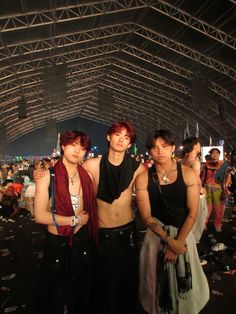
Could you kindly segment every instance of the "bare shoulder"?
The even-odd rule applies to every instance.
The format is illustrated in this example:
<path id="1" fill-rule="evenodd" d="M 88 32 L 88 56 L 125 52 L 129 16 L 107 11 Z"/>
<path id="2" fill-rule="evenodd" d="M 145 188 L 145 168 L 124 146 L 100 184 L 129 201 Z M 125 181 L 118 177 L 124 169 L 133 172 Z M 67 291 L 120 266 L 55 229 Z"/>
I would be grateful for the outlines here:
<path id="1" fill-rule="evenodd" d="M 82 165 L 84 169 L 88 172 L 92 173 L 93 172 L 95 168 L 97 168 L 100 163 L 101 159 L 101 157 L 97 157 L 95 158 L 91 158 L 86 160 Z"/>
<path id="2" fill-rule="evenodd" d="M 144 165 L 142 164 L 141 163 L 135 172 L 135 177 L 139 176 L 138 175 L 147 171 Z"/>
<path id="3" fill-rule="evenodd" d="M 191 184 L 195 182 L 198 182 L 198 178 L 195 170 L 187 166 L 182 165 L 181 168 L 182 166 L 182 172 L 184 180 L 186 184 Z"/>
<path id="4" fill-rule="evenodd" d="M 49 170 L 45 170 L 43 175 L 40 179 L 36 180 L 36 187 L 37 189 L 42 188 L 48 188 L 50 181 L 50 172 Z"/>
<path id="5" fill-rule="evenodd" d="M 136 187 L 142 185 L 146 185 L 148 178 L 148 173 L 146 169 L 144 169 L 146 170 L 141 172 L 137 175 L 136 180 Z"/>

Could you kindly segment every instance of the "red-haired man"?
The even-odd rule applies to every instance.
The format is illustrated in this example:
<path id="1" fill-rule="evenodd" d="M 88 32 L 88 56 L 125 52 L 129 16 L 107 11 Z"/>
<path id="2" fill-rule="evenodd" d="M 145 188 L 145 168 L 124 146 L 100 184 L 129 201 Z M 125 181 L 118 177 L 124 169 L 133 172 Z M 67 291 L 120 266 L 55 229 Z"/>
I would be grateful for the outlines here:
<path id="1" fill-rule="evenodd" d="M 65 305 L 67 305 L 68 313 L 91 313 L 90 306 L 92 306 L 91 297 L 92 297 L 94 253 L 92 237 L 96 238 L 97 221 L 96 217 L 97 211 L 96 206 L 96 202 L 93 191 L 92 180 L 86 171 L 80 165 L 86 153 L 90 148 L 90 139 L 85 133 L 78 131 L 68 131 L 60 136 L 60 142 L 62 157 L 55 165 L 52 174 L 48 169 L 40 179 L 36 181 L 36 190 L 34 212 L 36 222 L 47 225 L 47 231 L 45 241 L 44 257 L 37 296 L 36 306 L 34 313 L 51 313 L 63 314 Z"/>
<path id="2" fill-rule="evenodd" d="M 83 163 L 83 167 L 91 174 L 94 182 L 94 188 L 97 200 L 99 225 L 98 243 L 97 284 L 97 306 L 96 313 L 106 314 L 136 313 L 138 294 L 138 247 L 136 231 L 134 220 L 134 214 L 131 204 L 133 183 L 138 174 L 145 170 L 144 166 L 139 164 L 136 160 L 131 158 L 126 152 L 134 142 L 136 137 L 136 133 L 132 125 L 127 121 L 123 121 L 114 123 L 107 132 L 108 152 L 102 157 L 94 158 L 87 160 Z"/>

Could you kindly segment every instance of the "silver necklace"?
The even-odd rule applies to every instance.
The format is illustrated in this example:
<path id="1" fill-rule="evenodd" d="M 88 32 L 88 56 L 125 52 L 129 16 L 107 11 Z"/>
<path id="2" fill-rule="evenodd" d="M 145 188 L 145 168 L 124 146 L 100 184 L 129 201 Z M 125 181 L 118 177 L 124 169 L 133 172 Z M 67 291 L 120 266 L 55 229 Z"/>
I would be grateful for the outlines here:
<path id="1" fill-rule="evenodd" d="M 161 176 L 161 178 L 164 184 L 168 184 L 169 180 L 170 182 L 169 176 L 172 170 L 173 166 L 173 162 L 172 161 L 171 166 L 168 172 L 166 173 L 168 174 L 164 174 L 160 173 L 157 169 L 157 173 Z"/>
<path id="2" fill-rule="evenodd" d="M 71 184 L 74 185 L 74 179 L 77 173 L 77 170 L 76 173 L 71 177 L 69 177 L 70 181 Z"/>

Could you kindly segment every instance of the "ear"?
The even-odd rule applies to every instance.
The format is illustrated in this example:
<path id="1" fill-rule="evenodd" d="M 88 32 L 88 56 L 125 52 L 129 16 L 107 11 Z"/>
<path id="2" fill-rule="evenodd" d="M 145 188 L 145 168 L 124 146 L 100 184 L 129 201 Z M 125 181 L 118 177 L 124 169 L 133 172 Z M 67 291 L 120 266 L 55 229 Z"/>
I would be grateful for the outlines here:
<path id="1" fill-rule="evenodd" d="M 128 146 L 128 148 L 130 148 L 132 144 L 130 143 Z"/>
<path id="2" fill-rule="evenodd" d="M 110 142 L 110 135 L 107 135 L 107 141 Z"/>
<path id="3" fill-rule="evenodd" d="M 63 144 L 61 147 L 62 151 L 64 151 L 65 146 Z"/>
<path id="4" fill-rule="evenodd" d="M 172 149 L 172 153 L 176 152 L 175 151 L 175 145 L 173 145 Z"/>

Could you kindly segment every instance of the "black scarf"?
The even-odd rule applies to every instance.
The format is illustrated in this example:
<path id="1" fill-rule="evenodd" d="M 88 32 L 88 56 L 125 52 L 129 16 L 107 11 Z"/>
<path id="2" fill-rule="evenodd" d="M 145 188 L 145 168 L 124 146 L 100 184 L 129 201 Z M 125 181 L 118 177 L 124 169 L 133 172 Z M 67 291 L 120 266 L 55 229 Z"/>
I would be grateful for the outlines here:
<path id="1" fill-rule="evenodd" d="M 115 166 L 110 163 L 108 159 L 108 153 L 102 157 L 100 164 L 100 173 L 97 197 L 98 198 L 110 204 L 116 199 L 118 199 L 123 191 L 128 188 L 133 178 L 134 174 L 140 163 L 131 157 L 126 153 L 122 162 L 119 166 Z"/>

